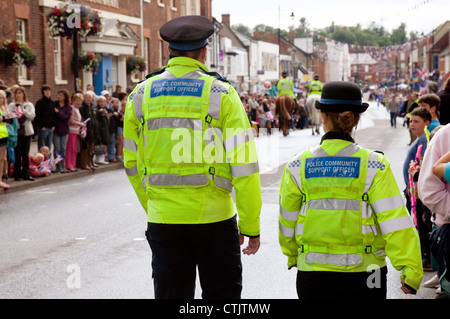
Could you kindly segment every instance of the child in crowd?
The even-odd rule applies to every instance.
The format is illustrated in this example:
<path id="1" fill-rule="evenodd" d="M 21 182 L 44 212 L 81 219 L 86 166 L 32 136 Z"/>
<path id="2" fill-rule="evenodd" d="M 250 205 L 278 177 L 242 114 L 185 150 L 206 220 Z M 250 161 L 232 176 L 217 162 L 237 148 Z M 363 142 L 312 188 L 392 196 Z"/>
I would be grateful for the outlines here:
<path id="1" fill-rule="evenodd" d="M 38 151 L 38 153 L 42 154 L 44 156 L 44 160 L 42 161 L 46 161 L 48 160 L 50 155 L 50 151 L 48 147 L 46 146 L 42 146 Z"/>
<path id="2" fill-rule="evenodd" d="M 415 183 L 408 178 L 415 173 L 409 167 L 421 164 L 417 164 L 424 156 L 428 143 L 427 135 L 425 131 L 426 127 L 429 127 L 432 119 L 432 115 L 428 109 L 422 107 L 418 107 L 411 113 L 410 124 L 410 130 L 415 139 L 408 152 L 404 164 L 403 171 L 405 182 L 407 186 L 405 194 L 407 201 L 407 208 L 414 217 L 415 222 L 419 235 L 421 243 L 424 270 L 425 269 L 431 268 L 431 264 L 428 238 L 428 235 L 431 230 L 431 222 L 424 222 L 422 216 L 428 213 L 423 211 L 423 206 L 419 199 L 416 196 L 415 192 L 410 191 L 415 189 Z M 418 155 L 418 152 L 420 146 L 422 149 Z M 427 221 L 431 218 L 427 217 Z"/>
<path id="3" fill-rule="evenodd" d="M 440 125 L 439 119 L 440 97 L 435 94 L 425 94 L 418 100 L 419 107 L 423 107 L 429 110 L 432 116 L 432 120 L 428 129 L 430 133 L 437 127 Z"/>
<path id="4" fill-rule="evenodd" d="M 44 163 L 44 155 L 38 152 L 38 153 L 33 154 L 29 154 L 29 165 L 30 175 L 34 177 L 42 177 L 50 175 L 51 173 L 47 171 L 41 170 L 40 166 L 43 161 Z"/>
<path id="5" fill-rule="evenodd" d="M 409 177 L 408 172 L 410 165 L 411 161 L 414 161 L 416 156 L 419 145 L 422 145 L 422 150 L 420 156 L 422 159 L 428 144 L 427 138 L 425 132 L 425 127 L 429 127 L 431 122 L 432 118 L 430 111 L 425 108 L 418 108 L 411 113 L 410 124 L 410 129 L 415 138 L 415 140 L 409 149 L 404 163 L 403 169 L 403 173 L 405 184 L 408 185 L 409 181 Z"/>

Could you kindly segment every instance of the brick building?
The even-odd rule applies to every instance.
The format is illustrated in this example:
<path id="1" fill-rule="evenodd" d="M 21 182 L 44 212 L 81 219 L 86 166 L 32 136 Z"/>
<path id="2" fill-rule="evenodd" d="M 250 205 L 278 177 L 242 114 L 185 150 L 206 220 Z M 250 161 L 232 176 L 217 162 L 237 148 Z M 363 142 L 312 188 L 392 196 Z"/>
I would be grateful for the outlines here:
<path id="1" fill-rule="evenodd" d="M 84 71 L 79 72 L 78 87 L 84 90 L 88 84 L 93 84 L 98 95 L 104 88 L 113 92 L 118 84 L 124 88 L 139 81 L 148 73 L 159 69 L 168 62 L 167 46 L 159 36 L 159 29 L 162 24 L 171 19 L 184 15 L 193 14 L 211 16 L 211 0 L 77 0 L 75 4 L 88 6 L 97 11 L 102 21 L 103 26 L 102 35 L 79 39 L 78 45 L 79 51 L 97 53 L 101 58 L 97 74 Z M 18 84 L 26 88 L 31 102 L 36 102 L 41 96 L 40 89 L 43 84 L 49 84 L 55 91 L 65 88 L 73 91 L 75 87 L 72 59 L 74 54 L 73 40 L 62 37 L 52 38 L 47 28 L 46 17 L 53 7 L 61 7 L 66 1 L 52 0 L 0 0 L 0 9 L 2 13 L 2 20 L 0 24 L 0 44 L 9 39 L 26 41 L 34 47 L 37 55 L 37 65 L 29 70 L 23 67 L 6 67 L 0 64 L 0 79 L 4 80 L 8 86 Z M 147 67 L 145 73 L 127 74 L 126 63 L 130 56 L 138 56 L 143 58 Z"/>

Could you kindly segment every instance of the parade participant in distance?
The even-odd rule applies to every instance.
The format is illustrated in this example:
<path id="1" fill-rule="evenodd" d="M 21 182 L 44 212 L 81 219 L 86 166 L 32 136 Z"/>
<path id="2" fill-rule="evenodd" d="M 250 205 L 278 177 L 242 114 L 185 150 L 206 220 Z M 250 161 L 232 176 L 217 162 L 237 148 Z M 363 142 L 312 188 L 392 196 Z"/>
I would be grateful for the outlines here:
<path id="1" fill-rule="evenodd" d="M 242 286 L 242 270 L 239 244 L 244 244 L 244 236 L 249 237 L 249 245 L 242 250 L 244 254 L 255 254 L 259 248 L 261 195 L 259 170 L 255 142 L 244 108 L 237 93 L 232 86 L 217 74 L 209 73 L 205 65 L 208 39 L 214 32 L 213 24 L 207 18 L 199 16 L 185 16 L 169 21 L 160 28 L 160 36 L 169 43 L 170 58 L 167 68 L 151 75 L 136 87 L 129 97 L 125 113 L 124 128 L 124 163 L 128 177 L 141 203 L 148 215 L 147 237 L 153 254 L 152 262 L 155 294 L 155 298 L 194 298 L 196 267 L 199 273 L 204 298 L 240 298 Z M 238 225 L 231 192 L 234 185 L 236 196 L 236 206 L 239 217 Z"/>
<path id="2" fill-rule="evenodd" d="M 291 80 L 286 76 L 288 75 L 286 71 L 283 71 L 282 74 L 282 79 L 280 79 L 277 85 L 278 94 L 279 96 L 283 95 L 287 95 L 291 96 L 294 100 L 296 100 L 294 92 L 294 86 L 292 80 Z"/>
<path id="3" fill-rule="evenodd" d="M 287 164 L 281 183 L 280 196 L 279 238 L 282 251 L 288 258 L 288 267 L 298 267 L 297 290 L 299 298 L 369 298 L 386 299 L 386 254 L 395 268 L 402 271 L 401 282 L 404 293 L 415 293 L 419 287 L 423 274 L 419 238 L 406 208 L 400 191 L 390 167 L 389 161 L 381 154 L 358 146 L 350 135 L 359 122 L 360 114 L 367 110 L 368 104 L 362 102 L 361 92 L 357 85 L 349 82 L 332 82 L 325 85 L 320 100 L 315 105 L 321 112 L 325 132 L 320 145 L 304 151 Z"/>
<path id="4" fill-rule="evenodd" d="M 317 74 L 314 75 L 314 80 L 310 83 L 309 92 L 310 95 L 313 94 L 321 95 L 323 87 L 323 85 L 321 81 L 319 79 L 319 75 Z"/>

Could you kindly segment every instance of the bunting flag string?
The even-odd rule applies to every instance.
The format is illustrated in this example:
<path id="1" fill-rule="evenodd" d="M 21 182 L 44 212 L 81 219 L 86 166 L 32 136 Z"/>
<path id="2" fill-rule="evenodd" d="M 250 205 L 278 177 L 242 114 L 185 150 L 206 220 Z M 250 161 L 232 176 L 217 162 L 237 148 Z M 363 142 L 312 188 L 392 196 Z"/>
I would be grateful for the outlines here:
<path id="1" fill-rule="evenodd" d="M 399 12 L 389 17 L 385 17 L 380 19 L 381 24 L 382 24 L 392 18 L 397 18 L 406 13 L 408 14 L 413 11 L 417 10 L 423 7 L 424 6 L 436 1 L 437 0 L 422 0 L 420 3 L 413 5 L 409 7 L 405 10 L 401 12 Z"/>
<path id="2" fill-rule="evenodd" d="M 316 32 L 307 29 L 300 26 L 298 30 L 303 30 L 307 34 L 311 36 L 315 39 L 320 41 L 324 41 L 327 43 L 332 43 L 336 45 L 343 46 L 347 46 L 351 49 L 365 52 L 370 54 L 375 60 L 380 60 L 397 55 L 402 52 L 409 51 L 413 50 L 418 44 L 431 38 L 432 38 L 432 34 L 424 36 L 420 39 L 402 44 L 389 46 L 371 46 L 350 44 L 325 37 Z M 316 51 L 320 53 L 321 48 Z"/>

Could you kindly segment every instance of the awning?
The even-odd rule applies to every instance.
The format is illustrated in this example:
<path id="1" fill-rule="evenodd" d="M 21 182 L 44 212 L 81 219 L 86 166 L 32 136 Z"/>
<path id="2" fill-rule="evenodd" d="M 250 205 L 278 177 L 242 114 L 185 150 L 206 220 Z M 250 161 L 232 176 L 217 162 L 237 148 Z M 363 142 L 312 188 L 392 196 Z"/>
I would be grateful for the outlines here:
<path id="1" fill-rule="evenodd" d="M 102 34 L 98 37 L 89 37 L 84 41 L 82 41 L 82 51 L 118 55 L 134 55 L 134 50 L 140 40 L 139 36 L 131 29 L 129 25 L 121 22 L 115 19 L 102 19 L 103 27 Z"/>

